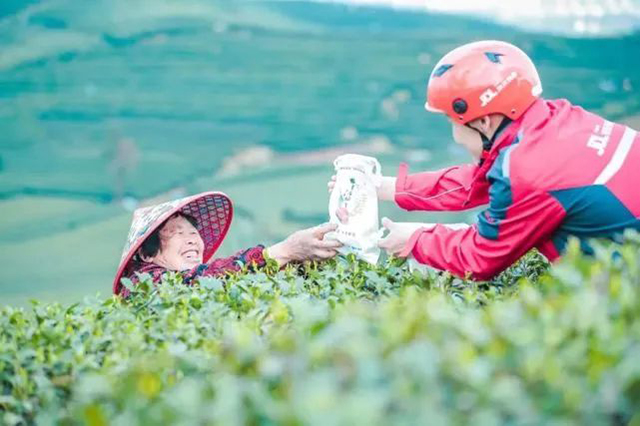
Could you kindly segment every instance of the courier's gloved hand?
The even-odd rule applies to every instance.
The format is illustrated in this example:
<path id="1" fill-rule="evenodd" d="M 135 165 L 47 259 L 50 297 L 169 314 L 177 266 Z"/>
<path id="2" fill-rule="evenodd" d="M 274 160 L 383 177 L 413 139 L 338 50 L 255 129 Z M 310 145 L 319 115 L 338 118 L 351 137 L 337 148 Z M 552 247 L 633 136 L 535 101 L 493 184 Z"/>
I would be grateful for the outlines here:
<path id="1" fill-rule="evenodd" d="M 381 185 L 377 189 L 377 196 L 379 200 L 390 201 L 394 201 L 395 197 L 396 178 L 394 177 L 383 176 L 381 181 Z M 330 179 L 327 185 L 328 187 L 328 192 L 332 193 L 336 183 L 336 177 L 334 174 Z"/>
<path id="2" fill-rule="evenodd" d="M 400 222 L 396 223 L 385 217 L 382 220 L 382 225 L 388 232 L 387 236 L 381 239 L 378 244 L 379 247 L 384 250 L 390 255 L 399 256 L 405 247 L 411 236 L 419 229 L 427 229 L 432 228 L 436 224 L 414 223 L 404 223 Z"/>

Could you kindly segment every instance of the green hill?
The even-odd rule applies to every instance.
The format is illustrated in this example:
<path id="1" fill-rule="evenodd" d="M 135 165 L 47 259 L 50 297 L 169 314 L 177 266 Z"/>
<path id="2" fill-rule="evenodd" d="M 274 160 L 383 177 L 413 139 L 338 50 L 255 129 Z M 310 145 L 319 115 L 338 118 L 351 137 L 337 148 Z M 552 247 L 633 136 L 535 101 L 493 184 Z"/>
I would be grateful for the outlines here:
<path id="1" fill-rule="evenodd" d="M 638 37 L 612 40 L 573 40 L 529 35 L 491 24 L 455 17 L 301 2 L 230 2 L 102 1 L 83 7 L 72 1 L 46 1 L 3 20 L 0 30 L 2 102 L 0 120 L 4 132 L 0 152 L 3 162 L 0 196 L 41 193 L 82 196 L 99 201 L 110 201 L 115 187 L 110 167 L 118 140 L 131 137 L 139 150 L 139 162 L 126 183 L 125 191 L 140 198 L 168 190 L 218 168 L 222 158 L 248 145 L 263 144 L 280 151 L 306 150 L 340 144 L 340 129 L 355 126 L 363 135 L 382 132 L 401 148 L 420 146 L 442 151 L 448 137 L 444 123 L 421 109 L 425 79 L 437 58 L 455 45 L 481 38 L 502 38 L 521 44 L 539 64 L 548 97 L 565 97 L 615 118 L 638 111 L 638 95 L 621 89 L 623 80 L 635 76 L 640 68 L 639 56 L 626 54 L 639 42 Z M 397 106 L 391 97 L 399 90 L 408 93 Z M 598 86 L 610 80 L 610 94 Z"/>
<path id="2" fill-rule="evenodd" d="M 340 147 L 375 139 L 389 142 L 392 152 L 383 158 L 386 173 L 392 174 L 399 161 L 409 161 L 415 171 L 467 160 L 467 155 L 449 144 L 450 134 L 446 121 L 423 110 L 425 79 L 439 57 L 454 46 L 476 39 L 499 38 L 520 44 L 539 64 L 547 97 L 564 97 L 615 120 L 640 113 L 640 56 L 632 54 L 640 43 L 640 36 L 611 39 L 571 39 L 530 34 L 468 18 L 296 1 L 286 2 L 131 0 L 97 0 L 90 3 L 67 0 L 44 0 L 30 4 L 6 3 L 0 22 L 0 207 L 1 302 L 10 303 L 32 296 L 72 299 L 107 288 L 128 228 L 130 213 L 112 200 L 126 194 L 142 200 L 180 188 L 190 192 L 211 189 L 228 191 L 237 202 L 241 227 L 223 249 L 224 254 L 245 244 L 271 241 L 326 215 L 325 181 L 331 174 L 330 160 L 311 169 L 287 162 L 285 154 Z M 257 145 L 271 148 L 283 161 L 251 169 L 250 176 L 219 177 L 222 164 L 232 155 L 241 157 L 248 147 Z M 85 281 L 58 287 L 70 273 L 84 275 Z M 438 217 L 417 214 L 409 219 L 433 221 Z M 14 286 L 17 279 L 30 284 Z M 264 201 L 263 194 L 277 194 Z"/>

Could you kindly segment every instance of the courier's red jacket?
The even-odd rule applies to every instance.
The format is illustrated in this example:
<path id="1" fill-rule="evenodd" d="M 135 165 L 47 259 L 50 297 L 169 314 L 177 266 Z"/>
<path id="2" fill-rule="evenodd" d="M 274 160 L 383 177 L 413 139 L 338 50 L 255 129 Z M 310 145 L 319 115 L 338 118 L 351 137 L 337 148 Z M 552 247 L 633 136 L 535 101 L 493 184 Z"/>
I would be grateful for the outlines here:
<path id="1" fill-rule="evenodd" d="M 469 273 L 476 279 L 489 279 L 505 269 L 535 246 L 552 261 L 562 253 L 568 236 L 573 235 L 583 240 L 594 237 L 616 238 L 627 228 L 640 229 L 640 138 L 635 130 L 613 123 L 562 100 L 537 100 L 522 117 L 504 129 L 479 165 L 461 165 L 438 171 L 407 175 L 407 166 L 401 164 L 396 185 L 396 203 L 405 210 L 463 210 L 486 205 L 486 209 L 480 213 L 476 224 L 466 229 L 453 230 L 441 225 L 416 231 L 409 240 L 402 254 L 412 254 L 419 262 L 463 276 Z"/>

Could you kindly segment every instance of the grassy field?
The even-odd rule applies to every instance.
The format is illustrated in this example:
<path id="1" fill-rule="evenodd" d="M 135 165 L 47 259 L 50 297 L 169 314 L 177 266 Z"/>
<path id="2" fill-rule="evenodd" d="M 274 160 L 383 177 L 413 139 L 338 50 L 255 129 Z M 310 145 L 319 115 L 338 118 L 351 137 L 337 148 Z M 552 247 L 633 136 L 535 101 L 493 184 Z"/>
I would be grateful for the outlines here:
<path id="1" fill-rule="evenodd" d="M 88 200 L 45 196 L 19 196 L 5 200 L 0 200 L 0 209 L 3 213 L 3 219 L 0 223 L 0 243 L 11 243 L 50 235 L 63 232 L 108 218 L 121 211 L 118 206 L 110 204 L 96 203 Z"/>
<path id="2" fill-rule="evenodd" d="M 16 229 L 23 229 L 45 220 L 49 220 L 53 217 L 62 217 L 75 213 L 79 210 L 85 210 L 95 207 L 95 203 L 88 201 L 52 198 L 44 197 L 17 197 L 0 202 L 0 209 L 3 213 L 3 220 L 0 224 L 0 235 L 5 237 Z"/>

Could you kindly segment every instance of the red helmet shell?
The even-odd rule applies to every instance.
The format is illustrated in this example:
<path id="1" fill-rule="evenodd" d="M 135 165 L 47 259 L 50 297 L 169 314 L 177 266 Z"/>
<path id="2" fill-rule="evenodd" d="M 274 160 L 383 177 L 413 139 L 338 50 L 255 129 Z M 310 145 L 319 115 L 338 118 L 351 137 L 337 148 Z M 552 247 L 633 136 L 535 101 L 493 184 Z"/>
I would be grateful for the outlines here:
<path id="1" fill-rule="evenodd" d="M 431 74 L 427 89 L 426 109 L 433 112 L 444 113 L 457 122 L 464 124 L 481 117 L 491 114 L 502 114 L 514 120 L 518 119 L 542 94 L 542 85 L 536 68 L 529 56 L 516 46 L 502 41 L 480 41 L 461 46 L 446 54 L 438 63 Z"/>

